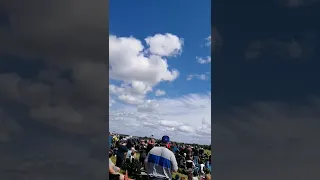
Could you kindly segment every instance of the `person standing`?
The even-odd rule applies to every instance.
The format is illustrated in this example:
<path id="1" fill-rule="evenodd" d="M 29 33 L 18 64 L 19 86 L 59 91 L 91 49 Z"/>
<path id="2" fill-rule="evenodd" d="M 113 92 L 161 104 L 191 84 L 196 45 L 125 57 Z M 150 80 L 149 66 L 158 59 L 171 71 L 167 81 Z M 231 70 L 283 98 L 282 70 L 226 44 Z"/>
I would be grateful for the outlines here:
<path id="1" fill-rule="evenodd" d="M 109 140 L 108 138 L 109 142 L 109 149 L 111 149 L 112 145 L 113 141 L 112 143 L 113 138 L 111 133 L 109 131 Z"/>
<path id="2" fill-rule="evenodd" d="M 159 147 L 153 147 L 150 151 L 145 159 L 145 167 L 147 171 L 147 175 L 148 175 L 150 180 L 162 180 L 166 179 L 167 180 L 171 180 L 172 178 L 172 173 L 178 171 L 178 167 L 176 159 L 174 153 L 167 148 L 168 146 L 169 140 L 170 142 L 169 136 L 163 136 L 161 142 L 161 146 Z"/>
<path id="3" fill-rule="evenodd" d="M 116 166 L 120 168 L 124 168 L 122 167 L 125 159 L 126 154 L 128 151 L 128 150 L 125 144 L 119 144 L 119 145 L 116 158 Z"/>
<path id="4" fill-rule="evenodd" d="M 146 151 L 147 153 L 148 154 L 151 149 L 155 146 L 155 141 L 153 138 L 149 140 L 148 143 Z"/>
<path id="5" fill-rule="evenodd" d="M 195 165 L 198 167 L 198 166 L 199 158 L 198 160 L 199 156 L 199 151 L 198 147 L 195 147 L 193 150 L 193 157 Z"/>

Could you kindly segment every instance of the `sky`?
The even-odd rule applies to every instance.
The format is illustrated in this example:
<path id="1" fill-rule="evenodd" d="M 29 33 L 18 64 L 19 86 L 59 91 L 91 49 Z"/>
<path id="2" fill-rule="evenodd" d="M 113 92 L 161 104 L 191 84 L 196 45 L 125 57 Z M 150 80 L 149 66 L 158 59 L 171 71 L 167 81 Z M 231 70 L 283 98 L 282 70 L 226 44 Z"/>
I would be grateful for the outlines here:
<path id="1" fill-rule="evenodd" d="M 247 0 L 243 1 L 227 0 L 225 1 L 216 1 L 212 6 L 212 75 L 212 119 L 213 171 L 217 179 L 259 179 L 263 180 L 272 179 L 276 180 L 289 179 L 318 179 L 319 173 L 316 167 L 320 165 L 319 151 L 320 147 L 318 141 L 320 134 L 318 130 L 320 124 L 319 119 L 320 106 L 319 102 L 320 90 L 318 79 L 320 73 L 319 68 L 319 38 L 320 26 L 317 22 L 320 16 L 319 12 L 319 1 L 294 1 L 290 0 L 280 1 L 265 0 L 261 1 Z"/>
<path id="2" fill-rule="evenodd" d="M 125 3 L 121 1 L 110 0 L 109 35 L 109 131 L 132 135 L 149 136 L 154 135 L 157 139 L 165 135 L 169 135 L 173 141 L 207 144 L 211 144 L 211 32 L 210 9 L 211 5 L 209 0 L 200 1 L 196 3 L 190 0 L 186 1 L 129 1 Z"/>

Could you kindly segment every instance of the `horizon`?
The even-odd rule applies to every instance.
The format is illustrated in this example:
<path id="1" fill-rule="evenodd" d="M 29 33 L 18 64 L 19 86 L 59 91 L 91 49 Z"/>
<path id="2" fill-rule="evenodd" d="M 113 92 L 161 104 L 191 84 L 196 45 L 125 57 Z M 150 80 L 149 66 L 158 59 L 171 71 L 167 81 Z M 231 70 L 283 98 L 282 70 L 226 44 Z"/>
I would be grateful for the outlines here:
<path id="1" fill-rule="evenodd" d="M 171 138 L 169 135 L 170 141 L 170 142 L 179 143 L 189 144 L 193 144 L 202 145 L 211 146 L 211 142 L 210 144 L 205 144 L 191 143 L 177 141 L 171 140 Z M 130 136 L 134 137 L 145 138 L 145 137 L 147 138 L 151 138 L 151 136 L 140 136 L 134 135 L 136 136 L 131 135 L 123 134 L 115 132 L 111 132 L 114 134 L 116 134 L 124 136 Z M 160 138 L 157 138 L 153 136 L 153 138 L 157 140 L 161 140 L 161 136 Z"/>

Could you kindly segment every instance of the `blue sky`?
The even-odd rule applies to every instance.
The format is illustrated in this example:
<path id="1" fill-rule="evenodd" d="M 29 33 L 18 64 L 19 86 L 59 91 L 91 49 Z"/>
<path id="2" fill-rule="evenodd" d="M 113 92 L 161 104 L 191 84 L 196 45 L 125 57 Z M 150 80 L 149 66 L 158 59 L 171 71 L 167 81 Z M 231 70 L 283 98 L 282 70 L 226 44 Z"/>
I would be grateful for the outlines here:
<path id="1" fill-rule="evenodd" d="M 120 1 L 110 0 L 109 31 L 109 65 L 113 68 L 120 66 L 130 61 L 131 64 L 125 64 L 122 71 L 127 71 L 138 63 L 140 67 L 143 66 L 137 55 L 130 57 L 131 50 L 138 47 L 134 42 L 141 42 L 143 46 L 143 52 L 149 51 L 157 45 L 148 45 L 144 38 L 151 37 L 155 38 L 158 33 L 162 38 L 167 37 L 166 42 L 169 42 L 168 33 L 178 38 L 182 48 L 177 48 L 180 53 L 173 55 L 163 56 L 161 62 L 159 60 L 157 64 L 166 62 L 168 65 L 167 71 L 171 72 L 175 69 L 179 72 L 179 76 L 171 80 L 160 80 L 149 86 L 153 89 L 147 92 L 142 92 L 141 88 L 133 88 L 133 81 L 143 82 L 144 77 L 130 79 L 129 74 L 126 78 L 126 73 L 120 72 L 121 68 L 114 72 L 109 69 L 110 78 L 109 83 L 110 105 L 109 109 L 110 113 L 110 130 L 128 134 L 145 135 L 149 135 L 147 130 L 140 132 L 139 129 L 150 129 L 155 136 L 163 134 L 163 131 L 171 131 L 176 139 L 182 141 L 191 141 L 185 138 L 185 133 L 192 134 L 193 141 L 197 141 L 202 137 L 206 137 L 203 143 L 210 144 L 211 125 L 209 124 L 211 112 L 211 83 L 210 79 L 211 73 L 211 62 L 200 64 L 196 57 L 206 58 L 210 56 L 211 49 L 207 39 L 211 34 L 210 10 L 211 6 L 210 1 L 206 0 L 195 2 L 190 0 L 186 1 Z M 170 41 L 170 43 L 163 43 L 164 49 L 168 49 L 171 44 L 177 41 Z M 123 123 L 131 127 L 130 131 L 122 126 L 119 129 L 119 124 Z M 131 74 L 133 76 L 151 69 L 143 69 Z M 166 94 L 156 96 L 156 91 L 161 91 Z M 161 69 L 160 76 L 165 74 L 165 70 Z M 155 132 L 154 125 L 161 128 Z M 208 78 L 203 79 L 197 78 L 201 75 Z M 193 75 L 194 79 L 189 80 L 186 78 Z M 159 77 L 151 73 L 150 76 Z M 141 91 L 138 96 L 136 91 Z M 138 128 L 132 131 L 132 127 Z M 176 108 L 176 112 L 171 111 Z M 130 36 L 135 37 L 130 39 Z"/>
<path id="2" fill-rule="evenodd" d="M 177 80 L 171 83 L 162 83 L 157 86 L 162 89 L 165 88 L 169 97 L 184 94 L 211 91 L 211 86 L 210 81 L 204 81 L 198 80 L 186 81 L 186 76 L 190 74 L 199 73 L 210 72 L 210 65 L 202 65 L 196 62 L 196 56 L 203 57 L 210 56 L 210 48 L 204 46 L 205 42 L 205 38 L 211 34 L 211 23 L 210 19 L 211 15 L 210 11 L 211 5 L 209 0 L 200 1 L 196 3 L 190 0 L 184 1 L 151 1 L 143 0 L 138 2 L 136 1 L 122 1 L 110 0 L 109 32 L 118 36 L 133 36 L 141 40 L 142 40 L 147 36 L 151 36 L 157 33 L 171 33 L 184 39 L 184 44 L 183 51 L 180 57 L 171 59 L 169 64 L 171 68 L 179 68 L 180 76 Z M 177 86 L 179 90 L 177 92 Z"/>

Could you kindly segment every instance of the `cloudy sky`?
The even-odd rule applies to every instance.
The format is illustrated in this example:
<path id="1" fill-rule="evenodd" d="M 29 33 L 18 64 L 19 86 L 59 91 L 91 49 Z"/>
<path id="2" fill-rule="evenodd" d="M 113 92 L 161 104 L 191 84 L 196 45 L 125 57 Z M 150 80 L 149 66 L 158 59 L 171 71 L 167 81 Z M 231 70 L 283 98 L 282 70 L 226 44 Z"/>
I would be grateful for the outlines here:
<path id="1" fill-rule="evenodd" d="M 215 179 L 254 179 L 267 180 L 272 179 L 276 180 L 291 179 L 319 179 L 319 172 L 316 167 L 320 166 L 319 145 L 320 110 L 319 61 L 319 37 L 320 27 L 318 21 L 320 17 L 319 4 L 314 1 L 280 1 L 264 0 L 260 1 L 248 0 L 243 1 L 232 0 L 216 1 L 212 6 L 212 28 L 213 32 L 212 41 L 213 54 L 212 59 L 212 120 L 213 168 Z"/>
<path id="2" fill-rule="evenodd" d="M 159 138 L 166 134 L 170 136 L 172 140 L 183 142 L 196 142 L 204 144 L 211 144 L 211 48 L 210 0 L 204 0 L 197 3 L 190 1 L 181 1 L 170 2 L 170 7 L 162 1 L 150 1 L 128 2 L 124 4 L 120 1 L 110 1 L 109 36 L 109 130 L 120 133 L 145 136 L 153 135 Z"/>

